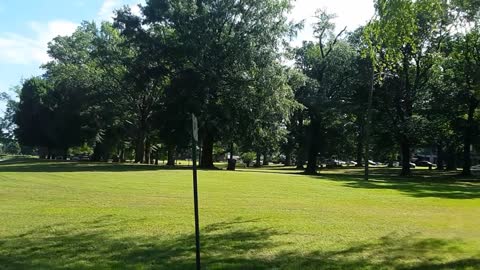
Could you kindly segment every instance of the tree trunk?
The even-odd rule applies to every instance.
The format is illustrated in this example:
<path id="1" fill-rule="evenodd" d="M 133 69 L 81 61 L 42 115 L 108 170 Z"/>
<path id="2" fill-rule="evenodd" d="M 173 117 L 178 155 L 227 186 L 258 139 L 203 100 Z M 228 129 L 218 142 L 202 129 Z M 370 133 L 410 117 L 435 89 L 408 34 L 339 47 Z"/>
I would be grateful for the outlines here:
<path id="1" fill-rule="evenodd" d="M 213 139 L 209 132 L 207 132 L 205 137 L 204 137 L 202 149 L 202 155 L 201 157 L 200 168 L 207 169 L 212 169 L 214 168 L 213 159 L 213 143 L 214 145 Z"/>
<path id="2" fill-rule="evenodd" d="M 304 170 L 305 162 L 305 141 L 304 126 L 304 122 L 303 115 L 300 111 L 298 124 L 299 134 L 301 134 L 297 137 L 299 138 L 298 145 L 296 161 L 296 169 L 300 170 Z"/>
<path id="3" fill-rule="evenodd" d="M 437 145 L 437 170 L 442 171 L 445 169 L 444 162 L 444 153 L 443 149 L 441 145 Z"/>
<path id="4" fill-rule="evenodd" d="M 231 143 L 230 148 L 230 158 L 228 159 L 228 163 L 227 170 L 231 171 L 235 171 L 236 167 L 236 160 L 234 158 L 234 145 L 235 144 Z"/>
<path id="5" fill-rule="evenodd" d="M 471 155 L 472 137 L 475 123 L 474 122 L 474 114 L 476 109 L 478 105 L 478 103 L 474 96 L 470 98 L 468 116 L 467 122 L 467 126 L 465 130 L 464 139 L 464 159 L 462 175 L 465 176 L 470 176 L 472 175 L 471 170 L 472 162 Z"/>
<path id="6" fill-rule="evenodd" d="M 268 154 L 264 153 L 263 155 L 264 159 L 263 160 L 263 166 L 268 166 L 269 165 Z"/>
<path id="7" fill-rule="evenodd" d="M 413 114 L 413 110 L 412 91 L 410 83 L 410 55 L 412 50 L 410 46 L 408 46 L 404 48 L 403 57 L 403 77 L 401 90 L 404 91 L 397 92 L 396 101 L 396 107 L 397 115 L 403 128 L 403 132 L 406 132 L 404 127 L 407 125 Z M 400 143 L 402 159 L 402 167 L 401 176 L 411 176 L 410 160 L 411 156 L 410 147 L 411 149 L 410 141 L 407 134 L 402 134 L 400 139 Z"/>
<path id="8" fill-rule="evenodd" d="M 92 161 L 97 162 L 98 162 L 102 161 L 103 157 L 103 148 L 101 143 L 97 143 L 94 148 L 94 151 L 92 157 Z"/>
<path id="9" fill-rule="evenodd" d="M 258 167 L 257 168 L 261 167 L 261 154 L 258 152 L 256 152 L 256 161 L 254 167 Z"/>
<path id="10" fill-rule="evenodd" d="M 308 174 L 312 175 L 317 174 L 317 168 L 318 170 L 317 162 L 317 158 L 319 150 L 318 143 L 319 131 L 318 133 L 319 125 L 319 121 L 315 119 L 312 115 L 312 119 L 309 130 L 309 139 L 308 160 L 307 167 L 305 171 L 306 174 Z"/>
<path id="11" fill-rule="evenodd" d="M 167 166 L 175 166 L 175 158 L 176 146 L 172 144 L 169 144 L 167 147 Z"/>
<path id="12" fill-rule="evenodd" d="M 370 88 L 367 109 L 366 116 L 366 120 L 364 129 L 365 156 L 364 161 L 365 159 L 365 167 L 364 178 L 365 180 L 369 180 L 369 162 L 370 156 L 369 158 L 370 150 L 370 124 L 372 112 L 371 108 L 373 103 L 374 85 L 374 69 L 373 64 L 371 70 L 371 75 Z"/>
<path id="13" fill-rule="evenodd" d="M 146 135 L 144 130 L 140 130 L 137 136 L 136 146 L 135 151 L 135 163 L 143 163 L 145 159 L 145 151 Z"/>
<path id="14" fill-rule="evenodd" d="M 301 146 L 298 150 L 296 164 L 296 169 L 300 170 L 304 170 L 305 168 L 305 150 L 303 146 Z"/>
<path id="15" fill-rule="evenodd" d="M 46 147 L 39 147 L 38 150 L 38 154 L 40 159 L 46 159 L 48 155 L 48 148 Z"/>
<path id="16" fill-rule="evenodd" d="M 125 163 L 125 150 L 123 146 L 122 147 L 120 150 L 119 157 L 119 162 L 123 163 L 124 161 Z"/>
<path id="17" fill-rule="evenodd" d="M 388 162 L 388 168 L 393 168 L 394 166 L 394 162 L 391 158 Z"/>
<path id="18" fill-rule="evenodd" d="M 407 138 L 404 137 L 402 140 L 401 144 L 402 162 L 402 167 L 401 176 L 409 176 L 411 175 L 410 160 L 410 153 L 411 155 L 410 149 L 410 145 Z"/>
<path id="19" fill-rule="evenodd" d="M 284 165 L 287 166 L 291 166 L 292 162 L 292 150 L 290 149 L 289 148 L 287 152 L 286 150 L 285 156 L 285 160 Z"/>
<path id="20" fill-rule="evenodd" d="M 151 164 L 151 145 L 149 141 L 147 139 L 145 147 L 145 159 L 144 157 L 145 164 Z"/>
<path id="21" fill-rule="evenodd" d="M 363 148 L 364 150 L 363 143 L 363 136 L 359 135 L 358 137 L 356 153 L 356 163 L 357 161 L 356 167 L 363 167 Z"/>
<path id="22" fill-rule="evenodd" d="M 457 169 L 457 164 L 455 147 L 453 146 L 449 146 L 447 150 L 447 159 L 446 157 L 447 165 L 446 170 L 449 171 L 456 171 Z"/>

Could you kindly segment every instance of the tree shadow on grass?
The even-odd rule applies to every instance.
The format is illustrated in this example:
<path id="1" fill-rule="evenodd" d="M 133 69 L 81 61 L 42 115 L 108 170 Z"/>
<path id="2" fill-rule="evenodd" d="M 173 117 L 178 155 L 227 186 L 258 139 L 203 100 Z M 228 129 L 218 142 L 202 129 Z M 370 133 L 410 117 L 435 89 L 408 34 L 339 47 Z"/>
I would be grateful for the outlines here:
<path id="1" fill-rule="evenodd" d="M 348 187 L 366 189 L 385 189 L 396 190 L 413 197 L 424 198 L 428 197 L 452 199 L 475 199 L 480 198 L 480 182 L 470 181 L 467 179 L 458 178 L 454 175 L 437 173 L 431 174 L 418 175 L 412 178 L 408 178 L 397 176 L 392 176 L 378 173 L 370 176 L 368 181 L 364 180 L 363 175 L 358 175 L 352 174 L 348 175 L 328 174 L 323 174 L 319 176 L 311 176 L 317 179 L 326 179 L 341 182 Z"/>
<path id="2" fill-rule="evenodd" d="M 462 247 L 464 243 L 459 240 L 423 239 L 416 235 L 402 237 L 392 234 L 368 243 L 355 243 L 346 249 L 317 251 L 299 251 L 295 249 L 295 243 L 278 241 L 278 238 L 287 234 L 274 229 L 259 227 L 256 220 L 247 220 L 237 219 L 233 221 L 213 224 L 202 228 L 202 264 L 205 269 L 413 269 L 478 269 L 480 265 L 480 256 L 464 255 Z M 194 269 L 194 236 L 190 234 L 182 234 L 174 236 L 160 235 L 149 237 L 124 237 L 112 217 L 106 217 L 78 226 L 59 224 L 40 228 L 21 234 L 0 239 L 0 269 Z"/>
<path id="3" fill-rule="evenodd" d="M 414 176 L 410 177 L 403 177 L 399 176 L 396 169 L 378 168 L 371 169 L 369 180 L 365 182 L 361 169 L 348 168 L 350 169 L 334 169 L 326 170 L 317 175 L 305 175 L 312 179 L 341 182 L 345 187 L 367 189 L 384 189 L 397 190 L 410 196 L 422 198 L 427 197 L 454 199 L 475 199 L 480 198 L 480 179 L 473 177 L 463 177 L 454 172 L 446 172 L 430 171 L 426 170 L 416 171 Z M 249 173 L 247 172 L 287 175 L 304 175 L 302 171 L 289 169 L 266 169 L 266 170 L 258 169 L 253 169 L 241 170 L 241 172 Z"/>

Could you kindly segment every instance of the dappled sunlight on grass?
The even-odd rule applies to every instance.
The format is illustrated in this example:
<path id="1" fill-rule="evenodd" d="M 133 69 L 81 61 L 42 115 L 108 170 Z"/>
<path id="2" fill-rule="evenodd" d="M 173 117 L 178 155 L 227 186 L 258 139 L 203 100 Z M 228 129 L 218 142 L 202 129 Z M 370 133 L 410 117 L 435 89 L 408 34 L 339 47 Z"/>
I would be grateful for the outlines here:
<path id="1" fill-rule="evenodd" d="M 269 269 L 274 268 L 289 269 L 474 269 L 480 266 L 480 258 L 464 256 L 461 240 L 448 240 L 423 238 L 419 235 L 400 236 L 393 233 L 367 243 L 351 243 L 350 247 L 338 250 L 322 250 L 307 252 L 292 249 L 294 243 L 274 241 L 273 238 L 283 233 L 270 228 L 256 227 L 256 220 L 248 220 L 236 219 L 232 221 L 211 224 L 202 228 L 203 265 L 210 269 Z M 181 234 L 173 236 L 163 235 L 156 235 L 149 237 L 115 237 L 115 217 L 107 216 L 76 226 L 60 224 L 35 229 L 22 234 L 3 238 L 0 242 L 0 263 L 3 269 L 94 269 L 103 268 L 120 269 L 192 269 L 194 265 L 194 236 L 190 234 Z M 453 261 L 450 257 L 460 257 Z"/>

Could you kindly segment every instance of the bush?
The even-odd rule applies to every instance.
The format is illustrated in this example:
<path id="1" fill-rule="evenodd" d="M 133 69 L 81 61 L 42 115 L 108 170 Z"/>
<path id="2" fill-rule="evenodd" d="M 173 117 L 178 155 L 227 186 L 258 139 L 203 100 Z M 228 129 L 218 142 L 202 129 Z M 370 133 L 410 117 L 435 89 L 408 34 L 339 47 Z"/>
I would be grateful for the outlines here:
<path id="1" fill-rule="evenodd" d="M 4 150 L 6 154 L 15 155 L 16 155 L 20 154 L 21 150 L 20 145 L 19 146 L 18 142 L 11 142 L 6 145 L 5 146 Z"/>
<path id="2" fill-rule="evenodd" d="M 70 148 L 69 151 L 69 155 L 75 156 L 78 155 L 90 155 L 94 152 L 92 147 L 91 147 L 86 143 L 85 142 L 82 146 Z"/>
<path id="3" fill-rule="evenodd" d="M 256 154 L 253 152 L 246 152 L 241 155 L 242 162 L 243 161 L 246 165 L 248 168 L 255 159 L 256 157 Z"/>

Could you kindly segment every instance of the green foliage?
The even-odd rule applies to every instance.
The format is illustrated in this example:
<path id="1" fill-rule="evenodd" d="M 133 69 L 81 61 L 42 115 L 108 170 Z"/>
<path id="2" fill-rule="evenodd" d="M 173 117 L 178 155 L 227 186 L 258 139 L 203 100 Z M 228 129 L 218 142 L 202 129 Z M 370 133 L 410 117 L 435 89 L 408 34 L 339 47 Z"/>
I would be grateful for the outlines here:
<path id="1" fill-rule="evenodd" d="M 335 32 L 334 15 L 324 10 L 317 11 L 313 27 L 315 41 L 305 41 L 299 48 L 289 49 L 288 42 L 300 25 L 288 20 L 293 2 L 288 0 L 245 1 L 189 0 L 150 0 L 142 7 L 140 14 L 134 14 L 127 6 L 117 11 L 113 23 L 83 22 L 72 35 L 56 38 L 49 43 L 48 52 L 52 60 L 43 66 L 45 72 L 41 77 L 25 80 L 18 92 L 18 101 L 4 95 L 0 97 L 7 102 L 7 112 L 1 123 L 2 143 L 19 140 L 20 145 L 34 148 L 50 157 L 87 144 L 93 148 L 93 160 L 100 161 L 119 156 L 123 160 L 133 154 L 136 163 L 150 163 L 152 158 L 168 155 L 171 164 L 176 152 L 182 155 L 191 143 L 191 113 L 195 114 L 199 120 L 202 167 L 211 167 L 219 146 L 228 149 L 234 144 L 234 151 L 286 156 L 286 164 L 296 160 L 300 168 L 308 158 L 307 173 L 317 173 L 317 159 L 334 156 L 361 161 L 364 144 L 372 143 L 373 154 L 380 159 L 404 156 L 407 162 L 414 147 L 433 145 L 455 149 L 479 141 L 478 115 L 479 85 L 478 50 L 480 46 L 476 1 L 410 0 L 375 0 L 376 14 L 369 23 L 348 34 L 345 29 Z M 295 66 L 285 66 L 285 57 L 294 56 Z"/>
<path id="2" fill-rule="evenodd" d="M 11 155 L 18 155 L 21 153 L 21 149 L 19 143 L 14 141 L 12 141 L 3 146 L 3 153 Z"/>
<path id="3" fill-rule="evenodd" d="M 92 147 L 91 147 L 86 143 L 85 142 L 82 146 L 70 148 L 69 151 L 69 155 L 89 155 L 93 154 L 94 150 Z"/>
<path id="4" fill-rule="evenodd" d="M 247 153 L 242 153 L 241 156 L 240 156 L 243 162 L 244 163 L 248 165 L 246 166 L 250 166 L 256 158 L 256 153 L 254 152 L 245 152 Z"/>
<path id="5" fill-rule="evenodd" d="M 17 110 L 14 117 L 14 122 L 17 126 L 15 133 L 16 137 L 22 145 L 31 146 L 45 146 L 52 145 L 53 143 L 51 131 L 52 119 L 51 111 L 48 105 L 49 100 L 47 95 L 51 88 L 46 80 L 39 78 L 31 78 L 23 83 L 19 97 L 20 99 Z"/>

